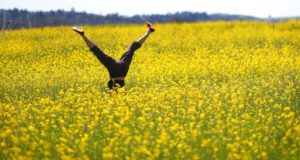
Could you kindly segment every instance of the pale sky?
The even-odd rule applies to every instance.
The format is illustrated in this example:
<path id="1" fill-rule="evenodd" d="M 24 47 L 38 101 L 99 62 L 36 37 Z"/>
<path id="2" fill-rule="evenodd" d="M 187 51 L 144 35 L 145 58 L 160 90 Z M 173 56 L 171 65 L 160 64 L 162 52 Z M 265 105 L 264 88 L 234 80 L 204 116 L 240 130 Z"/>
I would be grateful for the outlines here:
<path id="1" fill-rule="evenodd" d="M 0 9 L 11 9 L 15 8 L 22 9 L 26 9 L 29 11 L 47 11 L 61 9 L 69 11 L 73 8 L 77 11 L 85 11 L 88 13 L 100 14 L 105 15 L 111 13 L 119 13 L 120 15 L 131 16 L 137 14 L 159 14 L 172 13 L 184 11 L 201 12 L 205 12 L 209 14 L 218 13 L 248 15 L 262 18 L 266 18 L 270 15 L 273 17 L 281 17 L 300 16 L 300 0 L 204 0 L 134 0 L 0 0 Z"/>

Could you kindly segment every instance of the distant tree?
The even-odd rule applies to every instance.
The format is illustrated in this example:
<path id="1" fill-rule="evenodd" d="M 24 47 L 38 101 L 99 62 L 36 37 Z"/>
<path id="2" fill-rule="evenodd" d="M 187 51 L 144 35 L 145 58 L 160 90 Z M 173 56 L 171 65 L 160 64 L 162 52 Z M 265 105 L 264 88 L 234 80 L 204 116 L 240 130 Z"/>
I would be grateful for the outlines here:
<path id="1" fill-rule="evenodd" d="M 175 18 L 174 17 L 171 21 L 175 23 L 181 23 L 185 22 L 184 19 L 180 18 L 176 18 L 178 17 Z"/>
<path id="2" fill-rule="evenodd" d="M 70 11 L 65 11 L 60 9 L 56 11 L 42 12 L 43 11 L 33 12 L 29 12 L 26 10 L 19 10 L 15 8 L 11 10 L 6 10 L 6 14 L 8 19 L 12 20 L 11 24 L 15 29 L 19 28 L 28 27 L 27 15 L 28 15 L 33 27 L 55 26 L 64 25 L 88 25 L 109 24 L 132 23 L 143 23 L 146 21 L 150 21 L 154 23 L 163 23 L 174 22 L 178 23 L 187 22 L 193 22 L 213 20 L 250 20 L 260 20 L 255 17 L 234 15 L 217 14 L 207 15 L 204 11 L 203 13 L 195 12 L 180 12 L 164 14 L 140 15 L 136 15 L 129 17 L 122 16 L 117 13 L 115 13 L 104 15 L 89 14 L 85 12 L 76 12 L 73 6 Z M 0 9 L 0 23 L 3 23 L 3 10 Z"/>

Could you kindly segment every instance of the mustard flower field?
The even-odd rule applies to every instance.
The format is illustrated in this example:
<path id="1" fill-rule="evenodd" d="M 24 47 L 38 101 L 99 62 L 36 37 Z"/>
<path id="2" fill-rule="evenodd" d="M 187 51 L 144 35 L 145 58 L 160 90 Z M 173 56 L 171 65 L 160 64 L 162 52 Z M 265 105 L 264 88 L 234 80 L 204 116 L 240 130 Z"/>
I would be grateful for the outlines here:
<path id="1" fill-rule="evenodd" d="M 38 28 L 7 31 L 5 41 L 0 39 L 0 159 L 104 159 L 157 159 L 194 159 L 220 159 L 261 159 L 296 160 L 300 158 L 300 21 L 292 21 L 279 23 L 257 22 L 219 22 L 154 24 L 156 30 L 135 54 L 125 81 L 126 85 L 117 92 L 107 90 L 109 75 L 105 68 L 90 51 L 80 36 L 71 30 L 71 26 Z M 146 25 L 105 25 L 101 26 L 81 26 L 87 36 L 104 52 L 116 59 L 120 58 L 130 44 L 142 36 L 147 30 Z"/>

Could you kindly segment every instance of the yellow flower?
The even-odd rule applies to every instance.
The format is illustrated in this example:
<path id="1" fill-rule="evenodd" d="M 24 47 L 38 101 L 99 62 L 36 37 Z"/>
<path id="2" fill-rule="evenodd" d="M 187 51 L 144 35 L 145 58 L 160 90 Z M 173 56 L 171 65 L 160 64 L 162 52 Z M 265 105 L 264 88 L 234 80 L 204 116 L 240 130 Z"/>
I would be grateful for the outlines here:
<path id="1" fill-rule="evenodd" d="M 268 159 L 268 153 L 279 152 L 276 159 L 297 159 L 300 130 L 297 105 L 300 75 L 299 34 L 300 22 L 296 20 L 280 23 L 258 22 L 215 22 L 155 24 L 157 31 L 150 36 L 142 47 L 135 52 L 126 80 L 126 86 L 116 91 L 108 91 L 106 87 L 109 76 L 107 70 L 88 48 L 82 39 L 67 26 L 12 30 L 10 38 L 0 42 L 0 91 L 0 156 L 10 159 L 90 159 L 150 159 Z M 87 35 L 103 52 L 116 59 L 122 55 L 130 44 L 129 40 L 138 39 L 140 34 L 146 31 L 145 25 L 118 25 L 84 26 Z"/>

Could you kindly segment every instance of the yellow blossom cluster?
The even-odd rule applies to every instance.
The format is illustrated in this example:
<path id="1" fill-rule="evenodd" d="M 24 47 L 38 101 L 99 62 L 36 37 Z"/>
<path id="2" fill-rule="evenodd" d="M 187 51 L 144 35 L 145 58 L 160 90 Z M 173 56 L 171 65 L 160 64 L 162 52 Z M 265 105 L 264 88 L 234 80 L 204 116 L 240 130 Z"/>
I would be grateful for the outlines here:
<path id="1" fill-rule="evenodd" d="M 5 41 L 0 41 L 0 159 L 195 159 L 300 159 L 300 21 L 293 21 L 278 23 L 237 21 L 235 22 L 221 22 L 154 24 L 156 30 L 135 54 L 125 81 L 126 85 L 117 92 L 107 90 L 108 72 L 88 48 L 80 37 L 69 26 L 14 30 L 7 34 Z M 104 25 L 102 26 L 82 26 L 87 36 L 101 49 L 107 54 L 118 60 L 128 46 L 146 32 L 145 25 Z"/>

